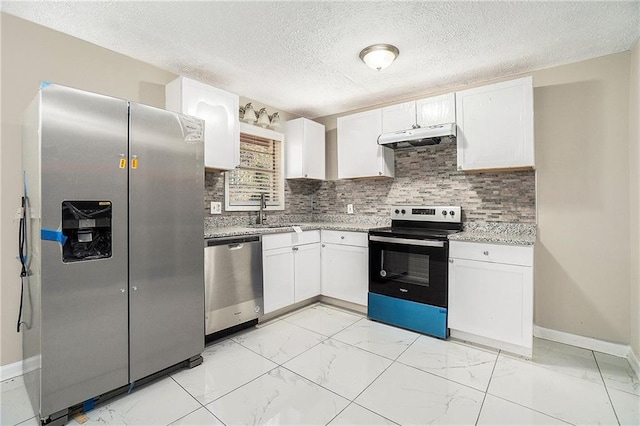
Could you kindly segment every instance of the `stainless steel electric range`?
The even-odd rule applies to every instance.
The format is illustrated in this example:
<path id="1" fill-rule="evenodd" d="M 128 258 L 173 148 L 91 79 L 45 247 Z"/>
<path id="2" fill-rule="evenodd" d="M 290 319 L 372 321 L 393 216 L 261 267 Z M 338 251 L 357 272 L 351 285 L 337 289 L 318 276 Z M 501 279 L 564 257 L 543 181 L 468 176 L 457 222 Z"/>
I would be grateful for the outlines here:
<path id="1" fill-rule="evenodd" d="M 462 231 L 461 210 L 460 206 L 392 206 L 391 211 L 392 227 L 369 230 L 369 277 L 368 316 L 372 319 L 442 338 L 448 338 L 447 322 L 449 235 Z"/>

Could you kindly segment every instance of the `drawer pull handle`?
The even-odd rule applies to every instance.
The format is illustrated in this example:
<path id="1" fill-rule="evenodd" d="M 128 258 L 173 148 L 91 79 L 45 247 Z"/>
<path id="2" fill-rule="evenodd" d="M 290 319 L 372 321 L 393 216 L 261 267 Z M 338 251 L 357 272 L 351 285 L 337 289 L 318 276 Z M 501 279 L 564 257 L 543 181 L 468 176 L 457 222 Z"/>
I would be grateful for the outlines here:
<path id="1" fill-rule="evenodd" d="M 346 238 L 343 236 L 339 237 L 343 240 Z"/>
<path id="2" fill-rule="evenodd" d="M 483 254 L 485 255 L 489 255 L 489 251 L 484 251 Z"/>

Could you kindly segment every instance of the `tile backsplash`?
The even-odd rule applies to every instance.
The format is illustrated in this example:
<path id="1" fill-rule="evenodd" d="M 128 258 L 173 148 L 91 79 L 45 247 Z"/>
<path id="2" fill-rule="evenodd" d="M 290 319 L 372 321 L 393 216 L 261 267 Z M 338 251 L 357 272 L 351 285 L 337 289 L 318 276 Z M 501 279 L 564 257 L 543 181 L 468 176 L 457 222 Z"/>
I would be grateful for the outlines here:
<path id="1" fill-rule="evenodd" d="M 456 170 L 456 144 L 442 145 L 395 151 L 395 179 L 381 178 L 316 182 L 312 181 L 288 180 L 285 186 L 285 210 L 268 214 L 276 220 L 278 216 L 303 215 L 321 216 L 346 214 L 347 204 L 353 204 L 355 216 L 367 215 L 389 217 L 389 206 L 396 204 L 461 205 L 463 221 L 476 222 L 502 222 L 535 223 L 535 171 L 522 171 L 491 173 L 463 173 Z M 207 172 L 205 180 L 205 216 L 211 216 L 208 211 L 209 201 L 224 201 L 224 178 L 222 173 Z M 224 212 L 220 220 L 225 220 L 227 216 L 244 216 L 248 220 L 256 216 L 256 212 Z"/>

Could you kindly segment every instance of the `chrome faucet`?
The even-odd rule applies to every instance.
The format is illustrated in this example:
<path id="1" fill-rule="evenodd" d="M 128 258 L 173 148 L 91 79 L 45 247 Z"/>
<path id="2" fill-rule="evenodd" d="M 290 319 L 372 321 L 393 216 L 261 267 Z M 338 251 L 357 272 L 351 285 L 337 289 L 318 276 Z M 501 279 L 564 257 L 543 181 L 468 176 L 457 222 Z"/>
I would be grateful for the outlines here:
<path id="1" fill-rule="evenodd" d="M 266 202 L 266 193 L 261 193 L 260 196 L 260 205 L 258 218 L 256 223 L 260 225 L 264 225 L 266 222 L 266 212 L 263 210 L 267 207 Z"/>

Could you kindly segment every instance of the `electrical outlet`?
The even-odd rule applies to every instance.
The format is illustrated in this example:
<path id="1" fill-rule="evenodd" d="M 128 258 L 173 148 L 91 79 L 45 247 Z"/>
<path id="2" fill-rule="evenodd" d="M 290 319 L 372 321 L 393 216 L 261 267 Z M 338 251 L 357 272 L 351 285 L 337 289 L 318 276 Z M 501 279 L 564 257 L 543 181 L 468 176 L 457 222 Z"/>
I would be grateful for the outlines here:
<path id="1" fill-rule="evenodd" d="M 354 213 L 353 204 L 347 204 L 347 214 L 352 214 Z"/>
<path id="2" fill-rule="evenodd" d="M 221 214 L 221 202 L 211 202 L 210 205 L 210 213 L 213 214 Z"/>

